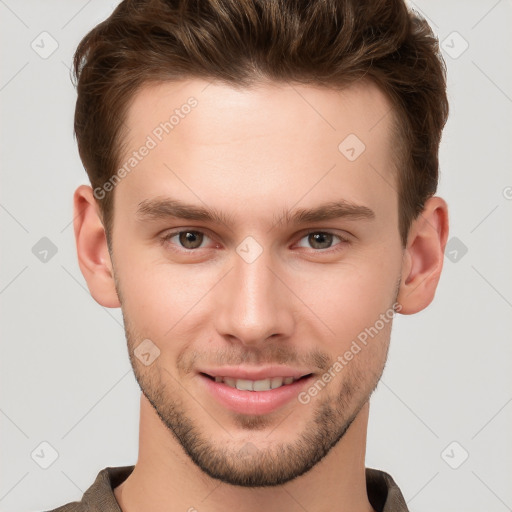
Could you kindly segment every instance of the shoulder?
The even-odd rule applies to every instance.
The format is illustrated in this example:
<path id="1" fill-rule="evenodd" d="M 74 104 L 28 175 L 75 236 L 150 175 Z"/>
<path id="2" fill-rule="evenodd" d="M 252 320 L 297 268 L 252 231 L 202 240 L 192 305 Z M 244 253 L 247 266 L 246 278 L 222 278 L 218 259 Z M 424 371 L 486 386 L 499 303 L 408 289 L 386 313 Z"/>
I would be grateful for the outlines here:
<path id="1" fill-rule="evenodd" d="M 400 489 L 390 474 L 383 471 L 371 468 L 366 468 L 366 474 L 367 492 L 369 500 L 373 508 L 379 512 L 408 512 L 407 505 Z"/>
<path id="2" fill-rule="evenodd" d="M 54 509 L 47 511 L 48 512 L 85 512 L 86 510 L 85 506 L 82 502 L 78 502 L 74 501 L 76 502 L 71 502 Z"/>
<path id="3" fill-rule="evenodd" d="M 121 512 L 115 497 L 113 489 L 120 484 L 130 475 L 134 468 L 133 464 L 132 466 L 112 467 L 107 467 L 101 470 L 93 483 L 85 492 L 81 500 L 68 503 L 46 512 Z"/>

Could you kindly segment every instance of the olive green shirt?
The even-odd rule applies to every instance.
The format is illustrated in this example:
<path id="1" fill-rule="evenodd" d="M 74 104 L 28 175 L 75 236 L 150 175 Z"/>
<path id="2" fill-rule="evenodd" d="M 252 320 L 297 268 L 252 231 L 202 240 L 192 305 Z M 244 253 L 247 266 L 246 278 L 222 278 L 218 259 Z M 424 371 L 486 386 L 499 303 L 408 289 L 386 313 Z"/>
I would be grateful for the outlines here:
<path id="1" fill-rule="evenodd" d="M 93 483 L 84 494 L 80 502 L 72 502 L 48 512 L 122 512 L 116 500 L 113 489 L 119 485 L 130 475 L 134 468 L 134 465 L 121 467 L 107 467 L 100 471 Z M 409 512 L 400 490 L 390 475 L 382 471 L 366 467 L 367 494 L 372 507 L 378 512 Z"/>

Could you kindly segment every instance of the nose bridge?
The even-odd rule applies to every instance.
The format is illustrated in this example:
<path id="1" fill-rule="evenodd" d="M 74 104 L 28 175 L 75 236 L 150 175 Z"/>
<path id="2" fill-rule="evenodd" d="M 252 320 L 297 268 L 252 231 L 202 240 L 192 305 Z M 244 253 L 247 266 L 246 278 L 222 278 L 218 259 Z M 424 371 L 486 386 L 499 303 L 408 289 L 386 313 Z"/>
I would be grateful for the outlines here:
<path id="1" fill-rule="evenodd" d="M 217 329 L 222 336 L 235 337 L 245 344 L 256 344 L 264 341 L 271 335 L 289 336 L 293 328 L 292 304 L 289 292 L 277 276 L 278 272 L 270 250 L 265 249 L 249 237 L 237 247 L 237 252 L 233 257 L 233 266 L 232 270 L 222 284 L 220 291 L 222 295 L 217 313 Z"/>

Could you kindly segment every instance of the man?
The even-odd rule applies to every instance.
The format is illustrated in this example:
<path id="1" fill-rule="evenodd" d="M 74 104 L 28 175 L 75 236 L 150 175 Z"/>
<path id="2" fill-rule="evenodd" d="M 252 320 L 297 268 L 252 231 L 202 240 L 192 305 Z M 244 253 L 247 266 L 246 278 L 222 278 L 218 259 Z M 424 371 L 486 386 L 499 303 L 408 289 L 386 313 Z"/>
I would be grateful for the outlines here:
<path id="1" fill-rule="evenodd" d="M 448 230 L 447 204 L 436 195 L 439 142 L 448 111 L 444 65 L 429 27 L 398 0 L 240 1 L 125 0 L 81 41 L 75 56 L 78 96 L 74 122 L 79 151 L 93 187 L 82 185 L 74 192 L 75 232 L 79 264 L 93 298 L 104 307 L 122 307 L 130 360 L 141 390 L 139 455 L 135 466 L 104 468 L 81 500 L 56 511 L 304 511 L 407 511 L 402 492 L 388 473 L 364 466 L 370 397 L 384 370 L 394 314 L 416 314 L 432 302 L 441 271 Z"/>

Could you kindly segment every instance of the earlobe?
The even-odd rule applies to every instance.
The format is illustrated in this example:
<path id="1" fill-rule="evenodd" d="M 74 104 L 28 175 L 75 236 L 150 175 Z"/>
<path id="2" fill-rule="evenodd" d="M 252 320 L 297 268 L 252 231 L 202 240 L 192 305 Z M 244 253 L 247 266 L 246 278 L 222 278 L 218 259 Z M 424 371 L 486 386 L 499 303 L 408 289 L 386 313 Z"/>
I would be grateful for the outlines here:
<path id="1" fill-rule="evenodd" d="M 91 187 L 86 185 L 80 185 L 74 193 L 74 229 L 78 260 L 81 271 L 87 283 L 90 292 L 94 299 L 102 306 L 111 308 L 120 307 L 120 303 L 116 291 L 111 261 L 104 228 L 101 220 L 98 206 Z"/>
<path id="2" fill-rule="evenodd" d="M 431 197 L 425 203 L 423 211 L 413 222 L 411 226 L 403 263 L 400 289 L 397 299 L 401 306 L 400 313 L 405 314 L 417 313 L 427 307 L 433 300 L 440 277 L 443 265 L 445 248 L 448 235 L 449 224 L 448 219 L 448 208 L 446 202 L 441 197 Z"/>

